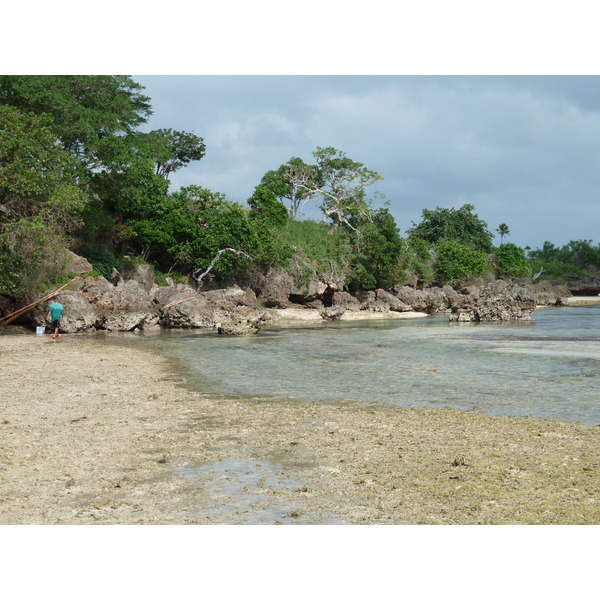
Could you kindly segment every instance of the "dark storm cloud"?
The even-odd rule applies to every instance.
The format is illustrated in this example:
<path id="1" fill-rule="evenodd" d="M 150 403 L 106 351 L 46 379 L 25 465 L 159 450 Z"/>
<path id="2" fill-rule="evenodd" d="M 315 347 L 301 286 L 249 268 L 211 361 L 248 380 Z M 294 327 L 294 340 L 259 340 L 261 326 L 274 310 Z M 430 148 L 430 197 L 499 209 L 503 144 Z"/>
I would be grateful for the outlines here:
<path id="1" fill-rule="evenodd" d="M 264 173 L 297 156 L 309 161 L 316 146 L 335 146 L 385 177 L 374 189 L 385 194 L 402 233 L 420 219 L 422 208 L 457 207 L 470 202 L 492 230 L 505 221 L 511 230 L 510 240 L 521 245 L 541 246 L 546 239 L 561 245 L 572 239 L 592 239 L 597 242 L 597 196 L 600 179 L 600 77 L 536 77 L 288 76 L 148 77 L 134 78 L 145 86 L 154 108 L 149 128 L 170 127 L 194 132 L 204 138 L 208 150 L 205 158 L 178 173 L 173 180 L 174 188 L 193 183 L 226 193 L 230 199 L 245 203 Z"/>

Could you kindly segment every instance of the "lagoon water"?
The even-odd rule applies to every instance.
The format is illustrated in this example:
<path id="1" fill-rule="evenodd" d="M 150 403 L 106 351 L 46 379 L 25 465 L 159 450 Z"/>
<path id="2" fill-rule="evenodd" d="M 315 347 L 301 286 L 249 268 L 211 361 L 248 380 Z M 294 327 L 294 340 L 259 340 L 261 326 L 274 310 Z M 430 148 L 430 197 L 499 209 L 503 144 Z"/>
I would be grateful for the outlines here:
<path id="1" fill-rule="evenodd" d="M 342 401 L 374 402 L 409 407 L 476 409 L 490 415 L 544 418 L 600 425 L 600 306 L 537 309 L 530 322 L 465 324 L 449 323 L 446 318 L 374 321 L 346 321 L 265 329 L 255 336 L 227 337 L 208 332 L 161 337 L 159 345 L 163 352 L 178 359 L 195 385 L 204 392 L 221 396 L 291 398 L 316 402 Z"/>

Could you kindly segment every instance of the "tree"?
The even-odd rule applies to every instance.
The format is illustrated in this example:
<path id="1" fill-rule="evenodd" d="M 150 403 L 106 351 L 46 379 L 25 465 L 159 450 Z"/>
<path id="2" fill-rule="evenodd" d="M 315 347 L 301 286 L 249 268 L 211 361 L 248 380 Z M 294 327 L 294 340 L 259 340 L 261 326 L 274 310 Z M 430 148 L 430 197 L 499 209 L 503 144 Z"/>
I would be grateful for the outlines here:
<path id="1" fill-rule="evenodd" d="M 531 275 L 531 267 L 526 257 L 523 249 L 511 243 L 503 244 L 498 248 L 494 248 L 494 255 L 499 274 L 508 277 L 525 277 Z"/>
<path id="2" fill-rule="evenodd" d="M 170 254 L 192 273 L 202 272 L 208 267 L 215 256 L 219 255 L 219 261 L 211 267 L 218 278 L 232 275 L 248 264 L 248 256 L 253 256 L 258 246 L 256 234 L 244 210 L 238 203 L 227 201 L 224 195 L 199 186 L 192 185 L 183 188 L 172 194 L 172 199 L 188 218 L 185 234 L 178 238 L 176 245 L 168 249 Z M 235 252 L 217 254 L 222 250 L 228 248 L 234 249 Z"/>
<path id="3" fill-rule="evenodd" d="M 351 217 L 362 217 L 369 218 L 372 210 L 371 201 L 366 198 L 365 188 L 374 184 L 383 178 L 377 172 L 368 169 L 361 163 L 354 161 L 347 157 L 345 153 L 332 147 L 323 148 L 319 147 L 312 153 L 316 160 L 318 169 L 317 173 L 319 177 L 315 177 L 315 170 L 307 166 L 295 165 L 289 168 L 288 175 L 292 185 L 305 191 L 307 198 L 321 197 L 322 201 L 321 208 L 324 222 L 331 218 L 330 233 L 335 235 L 341 224 L 345 224 L 360 235 L 359 231 L 349 222 Z"/>
<path id="4" fill-rule="evenodd" d="M 454 239 L 441 240 L 436 246 L 437 256 L 436 267 L 438 278 L 442 283 L 447 283 L 453 280 L 463 279 L 482 274 L 486 272 L 489 268 L 485 253 L 481 250 L 476 249 L 469 245 L 463 244 Z"/>
<path id="5" fill-rule="evenodd" d="M 257 248 L 254 254 L 255 261 L 260 264 L 283 266 L 293 254 L 290 245 L 281 238 L 280 232 L 289 220 L 288 212 L 282 203 L 278 201 L 275 195 L 268 187 L 260 185 L 255 188 L 253 196 L 247 201 L 251 208 L 249 215 L 249 220 L 255 234 L 257 242 Z"/>
<path id="6" fill-rule="evenodd" d="M 486 252 L 492 252 L 492 235 L 487 228 L 487 224 L 474 213 L 474 206 L 470 204 L 465 204 L 458 210 L 453 208 L 447 209 L 438 207 L 434 210 L 423 209 L 421 222 L 408 229 L 409 239 L 422 239 L 436 246 L 441 240 L 453 240 L 458 242 Z"/>
<path id="7" fill-rule="evenodd" d="M 506 236 L 510 235 L 510 232 L 508 227 L 505 223 L 501 223 L 497 229 L 496 228 L 496 232 L 500 235 L 501 240 L 500 245 L 504 244 L 503 243 L 503 238 Z"/>
<path id="8" fill-rule="evenodd" d="M 361 228 L 362 235 L 356 240 L 356 250 L 353 259 L 353 267 L 349 281 L 350 287 L 364 289 L 388 288 L 399 282 L 401 276 L 400 259 L 403 249 L 403 243 L 394 219 L 387 209 L 380 209 L 374 212 L 371 220 L 366 222 Z"/>
<path id="9" fill-rule="evenodd" d="M 8 106 L 0 106 L 0 222 L 0 269 L 4 269 L 4 275 L 0 274 L 1 286 L 4 291 L 13 292 L 36 283 L 40 266 L 43 260 L 55 261 L 61 245 L 65 245 L 68 233 L 81 223 L 80 215 L 87 201 L 87 195 L 77 187 L 77 163 L 69 153 L 62 149 L 51 127 L 51 120 L 47 117 L 39 117 Z"/>
<path id="10" fill-rule="evenodd" d="M 280 228 L 285 225 L 288 219 L 288 213 L 284 206 L 278 201 L 276 195 L 266 186 L 260 185 L 255 188 L 253 196 L 248 201 L 249 206 L 251 207 L 250 218 L 268 224 L 273 227 Z"/>
<path id="11" fill-rule="evenodd" d="M 5 75 L 0 77 L 0 104 L 12 106 L 24 112 L 31 112 L 38 115 L 48 115 L 51 119 L 47 125 L 60 141 L 64 149 L 80 159 L 87 169 L 93 169 L 103 164 L 101 149 L 106 150 L 109 142 L 123 134 L 131 133 L 140 125 L 146 122 L 151 112 L 149 98 L 141 93 L 144 88 L 127 76 L 53 75 L 23 76 Z"/>
<path id="12" fill-rule="evenodd" d="M 300 187 L 299 183 L 304 177 L 319 186 L 322 183 L 318 169 L 315 165 L 307 165 L 302 159 L 293 157 L 286 164 L 282 165 L 276 170 L 268 171 L 261 180 L 260 185 L 267 188 L 284 204 L 288 201 L 289 205 L 288 211 L 290 219 L 295 220 L 307 202 L 314 198 L 304 187 Z"/>
<path id="13" fill-rule="evenodd" d="M 205 154 L 205 145 L 202 138 L 194 134 L 170 129 L 159 129 L 146 134 L 138 134 L 138 143 L 143 149 L 142 153 L 150 157 L 156 165 L 156 174 L 168 180 L 170 175 L 193 161 L 200 160 Z"/>
<path id="14" fill-rule="evenodd" d="M 173 221 L 172 211 L 177 208 L 167 194 L 169 182 L 154 172 L 154 165 L 151 159 L 140 159 L 129 166 L 121 176 L 117 209 L 118 220 L 123 224 L 120 233 L 121 238 L 137 245 L 143 259 L 146 260 L 152 252 L 167 249 L 171 243 L 169 235 Z"/>

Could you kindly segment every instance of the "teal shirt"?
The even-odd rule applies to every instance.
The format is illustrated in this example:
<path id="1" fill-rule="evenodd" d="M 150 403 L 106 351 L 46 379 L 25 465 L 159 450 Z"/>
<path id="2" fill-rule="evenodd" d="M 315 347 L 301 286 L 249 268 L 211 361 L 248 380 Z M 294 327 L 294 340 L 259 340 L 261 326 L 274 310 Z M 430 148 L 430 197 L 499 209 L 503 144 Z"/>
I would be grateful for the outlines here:
<path id="1" fill-rule="evenodd" d="M 64 309 L 61 303 L 57 302 L 52 302 L 49 307 L 49 311 L 51 315 L 51 320 L 53 321 L 60 320 L 64 313 Z"/>

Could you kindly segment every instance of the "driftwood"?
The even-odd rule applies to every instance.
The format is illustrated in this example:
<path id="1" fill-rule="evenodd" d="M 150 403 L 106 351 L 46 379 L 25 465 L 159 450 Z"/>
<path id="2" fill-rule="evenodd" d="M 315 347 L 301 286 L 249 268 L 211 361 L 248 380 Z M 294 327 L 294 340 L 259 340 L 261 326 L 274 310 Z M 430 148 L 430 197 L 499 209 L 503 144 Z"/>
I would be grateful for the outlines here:
<path id="1" fill-rule="evenodd" d="M 34 308 L 41 303 L 50 299 L 54 297 L 59 294 L 61 290 L 62 290 L 72 283 L 77 278 L 74 278 L 66 284 L 57 289 L 57 290 L 38 300 L 1 318 L 0 319 L 0 326 L 7 325 L 14 320 L 25 313 Z"/>

